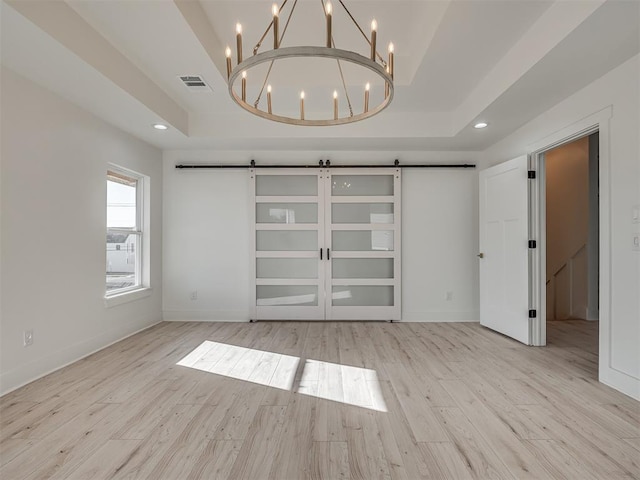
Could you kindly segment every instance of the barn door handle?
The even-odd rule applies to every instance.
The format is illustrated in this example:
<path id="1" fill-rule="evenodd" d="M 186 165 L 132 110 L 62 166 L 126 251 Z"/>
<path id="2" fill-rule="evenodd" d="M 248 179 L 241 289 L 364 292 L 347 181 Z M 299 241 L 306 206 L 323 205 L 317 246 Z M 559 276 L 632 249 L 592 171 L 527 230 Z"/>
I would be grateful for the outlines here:
<path id="1" fill-rule="evenodd" d="M 483 257 L 484 259 L 484 254 L 482 253 L 480 253 L 476 256 L 482 259 Z"/>
<path id="2" fill-rule="evenodd" d="M 331 249 L 327 248 L 327 260 L 330 260 L 330 250 Z"/>
<path id="3" fill-rule="evenodd" d="M 320 260 L 324 259 L 323 258 L 323 250 L 324 249 L 320 248 Z"/>

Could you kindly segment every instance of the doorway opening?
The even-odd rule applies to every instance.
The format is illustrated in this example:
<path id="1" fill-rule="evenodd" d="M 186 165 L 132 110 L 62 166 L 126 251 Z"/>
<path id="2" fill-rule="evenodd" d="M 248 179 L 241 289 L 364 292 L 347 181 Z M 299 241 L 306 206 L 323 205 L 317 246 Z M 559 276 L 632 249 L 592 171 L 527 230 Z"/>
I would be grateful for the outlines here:
<path id="1" fill-rule="evenodd" d="M 589 376 L 598 378 L 599 321 L 599 134 L 598 131 L 547 150 L 542 157 L 542 169 L 544 173 L 545 234 L 546 258 L 540 259 L 545 263 L 546 323 L 546 342 L 548 346 L 559 348 L 569 348 L 583 352 Z"/>

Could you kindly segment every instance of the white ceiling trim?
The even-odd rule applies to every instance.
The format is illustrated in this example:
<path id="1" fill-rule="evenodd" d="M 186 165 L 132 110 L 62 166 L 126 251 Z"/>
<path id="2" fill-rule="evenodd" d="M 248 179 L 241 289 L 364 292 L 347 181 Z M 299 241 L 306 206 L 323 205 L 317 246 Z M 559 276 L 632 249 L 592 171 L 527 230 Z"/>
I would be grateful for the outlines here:
<path id="1" fill-rule="evenodd" d="M 9 5 L 86 62 L 181 132 L 188 134 L 188 113 L 161 89 L 155 83 L 97 32 L 78 14 L 64 2 L 56 1 L 32 1 L 6 0 Z"/>

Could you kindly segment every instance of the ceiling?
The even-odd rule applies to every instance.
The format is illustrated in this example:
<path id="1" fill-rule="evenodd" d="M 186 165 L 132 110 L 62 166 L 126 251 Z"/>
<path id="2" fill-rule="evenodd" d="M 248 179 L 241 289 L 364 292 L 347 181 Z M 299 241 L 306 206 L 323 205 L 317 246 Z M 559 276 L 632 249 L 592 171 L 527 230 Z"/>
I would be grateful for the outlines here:
<path id="1" fill-rule="evenodd" d="M 240 109 L 228 96 L 224 48 L 229 44 L 235 51 L 235 23 L 242 22 L 245 58 L 270 23 L 271 0 L 238 0 L 226 1 L 198 0 L 2 0 L 1 24 L 2 64 L 86 109 L 123 130 L 163 149 L 282 150 L 482 150 L 640 51 L 640 2 L 633 0 L 492 0 L 384 1 L 352 0 L 343 2 L 367 33 L 371 19 L 377 19 L 379 52 L 385 53 L 389 41 L 395 44 L 395 99 L 389 108 L 374 118 L 349 125 L 326 127 L 298 127 L 266 121 Z M 299 90 L 306 90 L 309 116 L 331 106 L 331 93 L 341 85 L 334 63 L 323 63 L 315 71 L 309 63 L 283 62 L 273 68 L 274 110 L 295 111 Z M 324 40 L 324 19 L 320 0 L 299 0 L 282 46 L 323 44 Z M 337 47 L 367 54 L 368 45 L 336 0 L 334 4 L 334 36 Z M 346 85 L 355 110 L 362 108 L 362 87 L 367 78 L 357 71 L 345 68 Z M 200 75 L 211 88 L 205 92 L 191 92 L 178 78 L 182 75 Z M 265 72 L 250 71 L 248 98 L 256 96 Z M 161 133 L 150 126 L 157 122 L 169 124 L 170 129 Z M 282 26 L 295 0 L 290 0 L 281 14 Z M 490 127 L 479 131 L 472 127 L 479 120 L 487 121 Z M 372 96 L 382 95 L 382 86 L 373 82 Z M 271 48 L 269 35 L 260 51 Z M 341 102 L 342 113 L 347 112 L 346 102 Z"/>

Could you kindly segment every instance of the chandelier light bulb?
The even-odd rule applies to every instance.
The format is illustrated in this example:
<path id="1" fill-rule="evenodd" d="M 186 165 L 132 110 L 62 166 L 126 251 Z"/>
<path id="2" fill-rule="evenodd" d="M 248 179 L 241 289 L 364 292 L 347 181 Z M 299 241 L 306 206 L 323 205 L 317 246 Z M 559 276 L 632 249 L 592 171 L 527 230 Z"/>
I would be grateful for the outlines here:
<path id="1" fill-rule="evenodd" d="M 241 86 L 241 90 L 242 100 L 245 101 L 246 101 L 246 94 L 247 72 L 243 70 L 242 75 Z"/>
<path id="2" fill-rule="evenodd" d="M 272 88 L 270 84 L 267 87 L 267 93 L 271 93 L 272 92 Z"/>
<path id="3" fill-rule="evenodd" d="M 300 99 L 303 100 L 304 100 L 305 96 L 305 92 L 303 91 L 301 91 L 300 95 Z"/>
<path id="4" fill-rule="evenodd" d="M 394 53 L 394 44 L 391 42 L 390 41 L 388 48 L 388 53 Z"/>
<path id="5" fill-rule="evenodd" d="M 279 8 L 277 4 L 275 2 L 272 6 L 272 12 L 273 16 L 278 16 L 279 14 Z"/>
<path id="6" fill-rule="evenodd" d="M 228 78 L 230 77 L 232 69 L 231 58 L 231 54 L 232 54 L 231 50 L 229 46 L 227 46 L 225 50 L 226 61 L 227 77 Z"/>
<path id="7" fill-rule="evenodd" d="M 332 6 L 330 2 L 325 5 L 326 19 L 326 47 L 331 49 L 332 45 Z"/>
<path id="8" fill-rule="evenodd" d="M 334 90 L 333 94 L 333 98 L 336 99 L 337 99 L 338 95 L 338 94 L 337 90 Z"/>
<path id="9" fill-rule="evenodd" d="M 240 23 L 236 23 L 236 36 L 237 62 L 238 64 L 242 63 L 243 59 L 243 54 L 242 49 L 243 51 L 242 42 L 242 27 Z"/>
<path id="10" fill-rule="evenodd" d="M 367 113 L 369 109 L 369 102 L 370 88 L 370 84 L 368 81 L 365 86 L 364 99 L 364 105 L 363 109 L 364 113 Z"/>
<path id="11" fill-rule="evenodd" d="M 371 52 L 370 59 L 375 62 L 376 60 L 376 55 L 377 51 L 376 51 L 377 29 L 377 22 L 374 18 L 371 23 L 371 41 L 370 39 L 371 47 Z"/>

